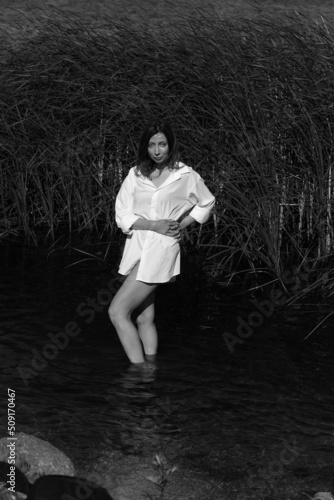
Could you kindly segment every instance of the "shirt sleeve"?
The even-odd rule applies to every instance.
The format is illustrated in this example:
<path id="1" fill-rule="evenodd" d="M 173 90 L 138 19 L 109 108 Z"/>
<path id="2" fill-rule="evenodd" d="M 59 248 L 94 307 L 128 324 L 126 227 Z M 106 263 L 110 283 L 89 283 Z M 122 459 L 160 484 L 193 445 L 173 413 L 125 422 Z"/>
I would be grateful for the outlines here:
<path id="1" fill-rule="evenodd" d="M 208 220 L 211 211 L 215 203 L 215 198 L 206 186 L 202 178 L 198 175 L 195 185 L 190 195 L 191 200 L 195 201 L 195 206 L 188 214 L 195 219 L 198 223 L 202 224 Z"/>
<path id="2" fill-rule="evenodd" d="M 130 172 L 123 182 L 121 187 L 116 198 L 115 209 L 115 217 L 117 226 L 121 229 L 123 233 L 130 235 L 132 234 L 133 230 L 130 229 L 134 223 L 139 217 L 132 211 L 133 205 L 133 195 L 134 191 L 133 172 Z"/>

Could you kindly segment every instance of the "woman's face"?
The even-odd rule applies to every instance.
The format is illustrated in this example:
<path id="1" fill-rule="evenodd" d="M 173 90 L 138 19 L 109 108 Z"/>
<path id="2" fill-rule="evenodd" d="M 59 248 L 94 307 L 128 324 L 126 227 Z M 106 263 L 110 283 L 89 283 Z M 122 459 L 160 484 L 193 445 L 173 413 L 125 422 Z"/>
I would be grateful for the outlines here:
<path id="1" fill-rule="evenodd" d="M 166 136 L 161 131 L 151 137 L 148 144 L 148 154 L 151 159 L 159 166 L 164 164 L 168 160 L 169 150 L 168 142 Z"/>

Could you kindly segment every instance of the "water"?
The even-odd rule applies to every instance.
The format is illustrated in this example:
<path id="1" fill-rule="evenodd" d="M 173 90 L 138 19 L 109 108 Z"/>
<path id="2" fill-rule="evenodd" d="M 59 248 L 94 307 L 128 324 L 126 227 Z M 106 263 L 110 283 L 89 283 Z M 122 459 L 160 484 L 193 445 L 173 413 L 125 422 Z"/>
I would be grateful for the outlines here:
<path id="1" fill-rule="evenodd" d="M 170 465 L 178 465 L 180 471 L 171 478 L 163 498 L 206 499 L 268 497 L 273 498 L 304 497 L 320 491 L 334 491 L 333 477 L 334 411 L 333 315 L 304 342 L 305 336 L 334 308 L 332 303 L 316 297 L 309 297 L 289 308 L 274 307 L 270 315 L 246 337 L 233 344 L 241 317 L 247 322 L 256 309 L 249 296 L 234 295 L 229 290 L 200 286 L 192 264 L 177 283 L 160 287 L 157 296 L 157 321 L 160 345 L 157 371 L 132 372 L 107 316 L 108 284 L 116 266 L 115 257 L 106 263 L 96 258 L 67 267 L 85 257 L 82 253 L 59 251 L 48 256 L 43 249 L 4 245 L 0 248 L 2 265 L 0 292 L 1 391 L 2 399 L 0 422 L 1 435 L 6 435 L 6 400 L 8 387 L 16 390 L 16 432 L 22 431 L 45 439 L 61 449 L 72 459 L 77 470 L 82 473 L 93 468 L 109 470 L 120 460 L 150 460 L 155 453 L 162 453 Z M 67 329 L 78 334 L 70 338 L 59 334 L 57 349 L 49 334 L 57 335 Z M 95 311 L 97 297 L 102 298 L 106 305 Z M 184 488 L 183 496 L 176 496 L 173 487 Z M 258 303 L 266 299 L 258 293 Z"/>

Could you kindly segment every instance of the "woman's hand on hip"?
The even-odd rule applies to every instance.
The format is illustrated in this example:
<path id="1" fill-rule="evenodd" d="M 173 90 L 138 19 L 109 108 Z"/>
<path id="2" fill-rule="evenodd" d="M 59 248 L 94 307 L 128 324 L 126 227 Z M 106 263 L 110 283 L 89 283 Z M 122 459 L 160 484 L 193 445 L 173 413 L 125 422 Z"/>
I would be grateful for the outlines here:
<path id="1" fill-rule="evenodd" d="M 172 237 L 180 241 L 181 238 L 180 227 L 179 223 L 173 220 L 167 219 L 162 219 L 153 222 L 153 231 L 154 231 L 160 234 Z"/>

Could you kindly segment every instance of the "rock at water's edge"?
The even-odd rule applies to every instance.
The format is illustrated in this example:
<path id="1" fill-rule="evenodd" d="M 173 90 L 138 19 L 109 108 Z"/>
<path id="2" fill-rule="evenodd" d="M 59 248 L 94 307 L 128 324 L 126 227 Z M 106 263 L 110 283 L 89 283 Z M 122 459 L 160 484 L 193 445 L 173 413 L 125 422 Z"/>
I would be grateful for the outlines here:
<path id="1" fill-rule="evenodd" d="M 49 474 L 54 475 L 58 474 L 60 475 L 75 476 L 75 469 L 73 463 L 64 453 L 49 443 L 37 437 L 20 432 L 15 435 L 16 439 L 4 437 L 0 439 L 0 461 L 8 462 L 8 458 L 10 453 L 10 447 L 8 446 L 11 442 L 15 447 L 15 465 L 22 470 L 32 484 L 40 476 Z M 14 448 L 12 445 L 12 451 Z"/>

